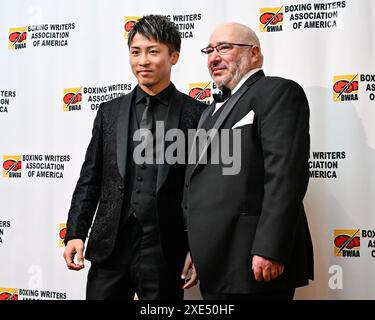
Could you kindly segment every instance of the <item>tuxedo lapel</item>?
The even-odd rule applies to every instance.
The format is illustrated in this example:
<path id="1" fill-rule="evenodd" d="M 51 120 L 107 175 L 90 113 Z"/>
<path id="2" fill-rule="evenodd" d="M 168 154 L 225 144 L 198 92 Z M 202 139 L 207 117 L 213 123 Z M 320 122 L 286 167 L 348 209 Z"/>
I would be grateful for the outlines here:
<path id="1" fill-rule="evenodd" d="M 129 123 L 132 98 L 134 94 L 134 89 L 132 92 L 124 96 L 121 103 L 117 123 L 117 129 L 116 127 L 117 133 L 116 141 L 117 159 L 118 169 L 121 176 L 123 179 L 125 176 L 126 167 L 128 144 L 129 136 Z"/>
<path id="2" fill-rule="evenodd" d="M 198 129 L 202 127 L 203 123 L 205 122 L 209 115 L 211 115 L 216 104 L 214 102 L 207 108 L 206 108 L 202 114 L 197 127 Z"/>
<path id="3" fill-rule="evenodd" d="M 160 156 L 162 156 L 162 163 L 158 165 L 158 169 L 157 182 L 156 192 L 158 192 L 161 187 L 164 183 L 168 175 L 170 166 L 167 162 L 165 158 L 165 151 L 172 142 L 173 141 L 165 141 L 165 135 L 170 129 L 174 129 L 179 128 L 181 114 L 183 102 L 183 98 L 182 94 L 175 89 L 170 101 L 168 108 L 167 118 L 164 124 L 164 131 L 165 129 L 164 136 L 160 138 L 163 138 L 162 143 L 164 143 L 164 147 L 161 152 Z"/>
<path id="4" fill-rule="evenodd" d="M 210 138 L 208 139 L 207 140 L 205 145 L 204 145 L 202 153 L 199 155 L 199 159 L 198 161 L 191 172 L 191 176 L 193 174 L 198 165 L 204 157 L 204 156 L 207 152 L 207 151 L 210 146 L 212 141 L 217 138 L 218 129 L 220 128 L 224 121 L 228 116 L 241 96 L 248 90 L 248 86 L 244 85 L 228 100 L 226 104 L 221 107 L 225 108 L 223 110 L 216 121 L 212 129 L 214 129 L 208 131 Z"/>

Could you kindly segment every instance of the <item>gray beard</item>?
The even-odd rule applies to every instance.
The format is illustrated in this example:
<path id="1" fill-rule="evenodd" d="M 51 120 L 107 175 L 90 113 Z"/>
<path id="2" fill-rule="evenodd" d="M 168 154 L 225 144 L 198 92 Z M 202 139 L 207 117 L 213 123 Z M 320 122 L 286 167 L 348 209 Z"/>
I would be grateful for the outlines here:
<path id="1" fill-rule="evenodd" d="M 236 66 L 235 70 L 222 80 L 217 82 L 215 81 L 216 84 L 220 89 L 225 86 L 231 81 L 232 81 L 234 85 L 232 89 L 238 84 L 241 79 L 246 73 L 247 72 L 245 68 L 244 55 L 239 59 L 239 60 L 235 62 Z"/>

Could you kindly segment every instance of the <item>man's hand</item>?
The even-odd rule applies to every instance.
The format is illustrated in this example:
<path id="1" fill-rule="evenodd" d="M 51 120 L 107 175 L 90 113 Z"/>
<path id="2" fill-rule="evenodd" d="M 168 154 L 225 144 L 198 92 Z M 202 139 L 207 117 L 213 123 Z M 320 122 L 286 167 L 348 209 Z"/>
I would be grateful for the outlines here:
<path id="1" fill-rule="evenodd" d="M 262 281 L 269 282 L 274 279 L 275 279 L 282 274 L 284 270 L 284 266 L 282 263 L 271 260 L 260 256 L 254 255 L 252 261 L 252 267 L 254 274 L 256 280 L 260 282 Z"/>
<path id="2" fill-rule="evenodd" d="M 186 256 L 184 266 L 182 271 L 181 278 L 185 280 L 185 283 L 183 287 L 181 288 L 186 289 L 187 289 L 196 285 L 198 281 L 198 277 L 189 251 Z M 191 275 L 190 279 L 186 279 L 188 275 L 190 268 L 191 270 Z"/>
<path id="3" fill-rule="evenodd" d="M 84 258 L 83 254 L 84 248 L 84 242 L 80 239 L 71 239 L 73 240 L 69 240 L 64 251 L 63 255 L 68 269 L 78 271 L 84 268 Z M 77 263 L 74 262 L 75 254 L 77 257 Z"/>

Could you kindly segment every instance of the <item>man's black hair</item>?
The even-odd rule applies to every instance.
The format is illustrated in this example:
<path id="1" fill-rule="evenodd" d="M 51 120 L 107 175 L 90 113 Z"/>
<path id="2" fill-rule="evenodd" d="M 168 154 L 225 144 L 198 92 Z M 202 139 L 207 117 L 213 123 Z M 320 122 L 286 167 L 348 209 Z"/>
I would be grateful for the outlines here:
<path id="1" fill-rule="evenodd" d="M 181 44 L 181 36 L 175 23 L 169 20 L 166 16 L 160 15 L 147 15 L 139 19 L 137 23 L 133 27 L 130 31 L 128 37 L 128 46 L 130 47 L 131 44 L 135 35 L 135 34 L 139 34 L 149 39 L 153 39 L 158 42 L 162 43 L 168 46 L 170 53 L 176 51 L 180 52 Z"/>

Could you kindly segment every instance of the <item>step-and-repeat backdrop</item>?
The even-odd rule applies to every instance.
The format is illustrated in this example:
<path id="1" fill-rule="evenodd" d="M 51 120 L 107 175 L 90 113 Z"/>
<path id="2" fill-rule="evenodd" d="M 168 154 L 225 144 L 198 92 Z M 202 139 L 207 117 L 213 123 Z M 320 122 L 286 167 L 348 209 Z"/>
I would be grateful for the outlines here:
<path id="1" fill-rule="evenodd" d="M 178 89 L 194 97 L 199 88 L 206 92 L 199 98 L 208 103 L 215 88 L 206 69 L 206 58 L 199 50 L 205 46 L 214 27 L 222 22 L 235 21 L 252 27 L 259 36 L 265 58 L 264 73 L 293 79 L 302 85 L 310 102 L 311 114 L 311 128 L 310 181 L 305 203 L 314 243 L 316 280 L 308 286 L 297 290 L 296 299 L 375 299 L 375 170 L 375 40 L 375 5 L 373 0 L 343 0 L 339 1 L 313 0 L 287 0 L 249 1 L 245 0 L 135 1 L 113 0 L 108 1 L 76 0 L 57 1 L 37 0 L 0 0 L 0 292 L 0 299 L 84 299 L 88 262 L 84 270 L 77 272 L 67 270 L 63 259 L 65 224 L 72 194 L 91 134 L 92 122 L 100 103 L 130 92 L 137 84 L 128 64 L 127 34 L 136 20 L 145 14 L 164 14 L 176 23 L 182 35 L 181 59 L 174 69 L 172 79 Z M 186 292 L 185 299 L 200 298 L 198 288 Z"/>

